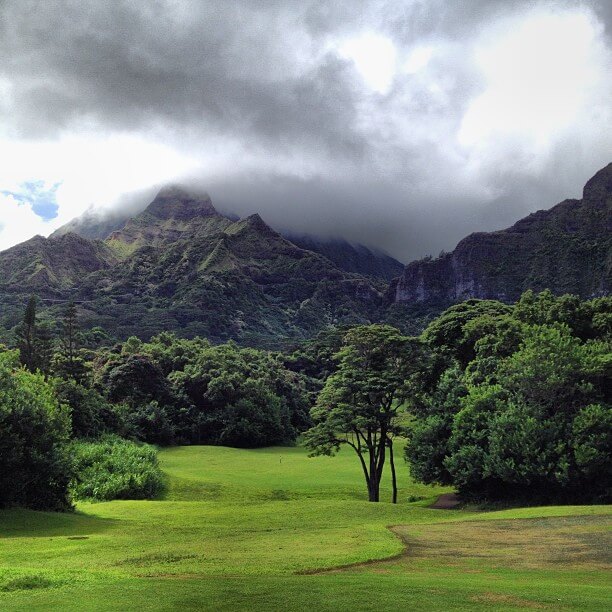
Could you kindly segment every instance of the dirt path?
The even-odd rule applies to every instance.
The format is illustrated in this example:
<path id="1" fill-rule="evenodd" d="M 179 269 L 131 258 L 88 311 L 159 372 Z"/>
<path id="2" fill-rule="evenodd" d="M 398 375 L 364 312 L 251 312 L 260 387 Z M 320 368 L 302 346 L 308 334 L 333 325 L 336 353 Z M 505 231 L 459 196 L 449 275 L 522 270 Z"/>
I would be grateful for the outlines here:
<path id="1" fill-rule="evenodd" d="M 438 498 L 429 508 L 434 509 L 442 509 L 446 510 L 453 509 L 457 508 L 460 503 L 460 499 L 456 493 L 449 493 L 445 494 L 441 494 Z"/>
<path id="2" fill-rule="evenodd" d="M 401 525 L 396 526 L 390 526 L 386 527 L 403 543 L 403 550 L 396 554 L 382 559 L 374 559 L 326 568 L 320 568 L 297 571 L 296 575 L 314 575 L 340 572 L 345 570 L 374 565 L 379 565 L 392 562 L 402 558 L 408 556 L 408 541 L 405 535 L 401 531 Z M 429 508 L 434 509 L 443 509 L 448 510 L 457 508 L 461 501 L 456 493 L 448 493 L 439 496 L 437 499 Z"/>

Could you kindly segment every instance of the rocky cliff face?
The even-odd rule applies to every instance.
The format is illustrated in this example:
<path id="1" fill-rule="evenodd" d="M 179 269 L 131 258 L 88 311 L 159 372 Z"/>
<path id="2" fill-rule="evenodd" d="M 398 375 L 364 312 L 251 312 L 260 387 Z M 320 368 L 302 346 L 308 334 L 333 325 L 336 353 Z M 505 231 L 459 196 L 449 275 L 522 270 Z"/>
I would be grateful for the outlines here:
<path id="1" fill-rule="evenodd" d="M 508 302 L 516 300 L 526 289 L 540 290 L 549 289 L 558 294 L 573 293 L 586 297 L 609 294 L 612 289 L 612 163 L 595 175 L 585 186 L 582 200 L 567 200 L 548 210 L 538 211 L 519 221 L 510 228 L 496 232 L 472 234 L 460 242 L 454 251 L 434 259 L 425 259 L 410 263 L 399 278 L 392 282 L 389 293 L 391 301 L 397 303 L 434 303 L 447 304 L 471 298 L 496 299 Z"/>

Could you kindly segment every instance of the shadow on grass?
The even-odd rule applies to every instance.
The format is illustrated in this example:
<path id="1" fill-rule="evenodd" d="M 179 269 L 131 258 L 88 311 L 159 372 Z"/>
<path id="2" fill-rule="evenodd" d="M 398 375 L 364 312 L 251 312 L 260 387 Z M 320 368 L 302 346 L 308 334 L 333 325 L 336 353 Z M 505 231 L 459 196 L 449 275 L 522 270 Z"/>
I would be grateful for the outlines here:
<path id="1" fill-rule="evenodd" d="M 35 537 L 53 537 L 64 536 L 74 538 L 82 538 L 91 534 L 104 532 L 119 522 L 114 519 L 99 518 L 79 512 L 65 513 L 45 512 L 14 508 L 12 509 L 0 510 L 0 540 L 4 538 Z"/>

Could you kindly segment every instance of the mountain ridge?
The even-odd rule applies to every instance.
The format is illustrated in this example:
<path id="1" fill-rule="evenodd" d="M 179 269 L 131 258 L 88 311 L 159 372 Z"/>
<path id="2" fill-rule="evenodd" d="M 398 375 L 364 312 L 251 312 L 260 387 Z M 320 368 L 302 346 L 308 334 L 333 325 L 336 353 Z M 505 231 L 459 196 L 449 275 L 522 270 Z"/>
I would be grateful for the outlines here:
<path id="1" fill-rule="evenodd" d="M 474 298 L 514 302 L 525 289 L 550 289 L 555 293 L 575 293 L 584 297 L 610 294 L 612 281 L 612 163 L 588 180 L 581 199 L 567 199 L 550 209 L 534 212 L 503 231 L 473 233 L 460 241 L 453 252 L 409 263 L 405 268 L 396 261 L 346 241 L 284 235 L 268 225 L 258 213 L 239 220 L 218 213 L 207 194 L 192 194 L 173 185 L 160 191 L 144 210 L 123 222 L 91 226 L 93 234 L 116 224 L 105 240 L 89 239 L 68 230 L 80 224 L 73 222 L 48 238 L 37 236 L 0 253 L 0 325 L 8 330 L 20 320 L 28 295 L 37 294 L 49 305 L 77 301 L 83 327 L 100 326 L 117 339 L 136 334 L 144 339 L 167 329 L 189 336 L 199 335 L 220 341 L 232 338 L 244 344 L 275 346 L 304 339 L 331 325 L 388 321 L 417 333 L 419 325 L 453 302 Z M 79 226 L 88 231 L 87 216 Z M 402 274 L 389 282 L 394 270 Z"/>
<path id="2" fill-rule="evenodd" d="M 278 232 L 288 240 L 300 248 L 318 253 L 329 259 L 338 267 L 347 272 L 360 274 L 379 281 L 387 282 L 401 274 L 405 265 L 385 253 L 379 252 L 360 244 L 352 244 L 341 238 L 324 238 L 309 234 L 301 234 L 290 232 Z M 120 237 L 133 220 L 147 211 L 148 207 L 136 215 L 117 216 L 110 213 L 99 215 L 89 211 L 59 228 L 51 234 L 50 238 L 58 237 L 66 233 L 73 232 L 85 238 L 101 240 L 119 238 L 120 242 L 135 243 L 136 239 L 130 241 Z M 165 192 L 181 193 L 188 198 L 192 198 L 191 192 L 179 186 L 172 185 L 162 189 L 157 197 Z M 207 199 L 214 213 L 232 222 L 242 221 L 233 215 L 219 213 L 213 206 L 207 193 L 202 196 Z M 115 244 L 119 251 L 130 252 L 132 248 L 125 249 Z M 265 223 L 259 214 L 255 212 L 261 223 Z M 137 228 L 131 227 L 132 232 Z"/>
<path id="3" fill-rule="evenodd" d="M 4 281 L 0 297 L 7 313 L 3 320 L 17 323 L 16 297 L 34 293 L 45 299 L 74 300 L 79 303 L 79 316 L 85 327 L 101 326 L 117 337 L 136 335 L 146 338 L 167 329 L 180 330 L 187 335 L 202 335 L 217 340 L 234 338 L 248 344 L 305 338 L 330 324 L 366 322 L 378 319 L 384 303 L 384 283 L 341 269 L 322 254 L 298 247 L 272 228 L 257 214 L 236 221 L 218 213 L 207 195 L 196 196 L 173 187 L 160 191 L 147 208 L 110 234 L 105 241 L 90 240 L 69 232 L 46 238 L 39 237 L 0 254 L 0 272 Z"/>
<path id="4" fill-rule="evenodd" d="M 516 301 L 523 291 L 549 289 L 555 293 L 574 293 L 586 298 L 609 294 L 612 286 L 612 163 L 598 172 L 585 184 L 582 200 L 568 199 L 547 210 L 539 210 L 518 221 L 509 228 L 492 232 L 479 232 L 471 234 L 459 242 L 454 250 L 435 259 L 426 258 L 409 263 L 400 277 L 392 282 L 389 291 L 390 302 L 399 303 L 429 303 L 448 304 L 472 298 L 485 299 L 496 299 L 506 302 Z"/>

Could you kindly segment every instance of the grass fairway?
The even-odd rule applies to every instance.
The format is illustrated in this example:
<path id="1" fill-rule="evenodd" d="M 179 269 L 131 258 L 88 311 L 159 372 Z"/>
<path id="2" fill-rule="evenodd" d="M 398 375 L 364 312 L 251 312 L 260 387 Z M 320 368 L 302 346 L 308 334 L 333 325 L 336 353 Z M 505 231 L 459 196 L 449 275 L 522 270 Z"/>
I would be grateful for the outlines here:
<path id="1" fill-rule="evenodd" d="M 406 468 L 400 470 L 400 505 L 367 503 L 359 466 L 351 452 L 344 452 L 335 458 L 308 459 L 303 448 L 248 450 L 206 447 L 164 449 L 159 456 L 168 477 L 168 492 L 164 500 L 80 504 L 76 514 L 55 514 L 18 510 L 0 511 L 0 609 L 5 610 L 197 610 L 427 610 L 612 609 L 610 577 L 611 506 L 529 508 L 491 512 L 427 509 L 425 505 L 447 489 L 428 487 L 409 482 Z M 408 496 L 424 497 L 422 501 L 407 503 Z M 390 499 L 390 491 L 385 488 L 382 499 Z"/>

